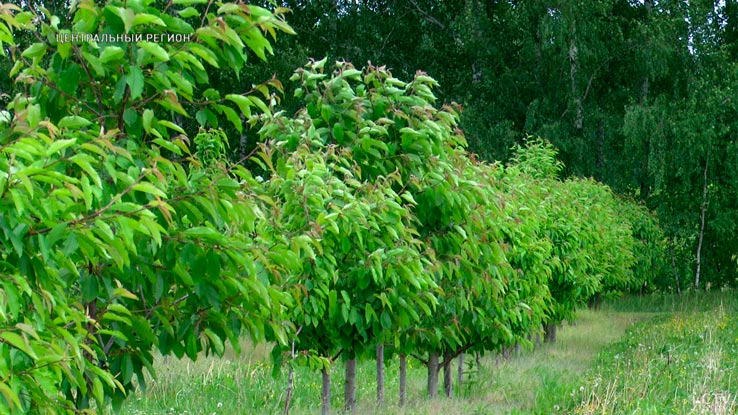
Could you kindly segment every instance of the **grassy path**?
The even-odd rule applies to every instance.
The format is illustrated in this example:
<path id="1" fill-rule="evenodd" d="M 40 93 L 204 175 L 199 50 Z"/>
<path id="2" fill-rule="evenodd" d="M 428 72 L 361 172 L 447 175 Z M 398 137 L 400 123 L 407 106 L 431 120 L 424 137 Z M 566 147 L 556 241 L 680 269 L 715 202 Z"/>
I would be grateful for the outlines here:
<path id="1" fill-rule="evenodd" d="M 600 351 L 624 335 L 627 328 L 636 322 L 652 317 L 649 313 L 595 312 L 585 310 L 580 313 L 575 326 L 566 325 L 559 333 L 556 344 L 546 344 L 534 350 L 509 359 L 490 357 L 483 359 L 483 368 L 471 378 L 472 384 L 465 392 L 465 400 L 441 400 L 437 402 L 420 402 L 409 407 L 407 411 L 399 411 L 398 414 L 442 413 L 446 415 L 479 414 L 506 414 L 510 413 L 529 414 L 533 412 L 553 413 L 556 407 L 561 407 L 559 400 L 583 384 L 584 375 L 592 366 Z"/>
<path id="2" fill-rule="evenodd" d="M 732 318 L 738 309 L 733 292 L 692 298 L 652 297 L 621 301 L 601 311 L 581 311 L 575 326 L 567 325 L 559 331 L 558 341 L 507 359 L 488 355 L 482 358 L 482 367 L 468 367 L 464 385 L 455 387 L 453 399 L 425 400 L 426 369 L 410 359 L 408 373 L 408 405 L 402 408 L 395 405 L 398 387 L 396 360 L 391 358 L 386 367 L 386 403 L 378 409 L 374 402 L 374 362 L 360 363 L 358 370 L 358 414 L 405 415 L 532 414 L 736 414 L 738 388 L 738 319 Z M 124 415 L 203 415 L 271 414 L 280 413 L 286 379 L 284 372 L 275 378 L 270 375 L 267 350 L 264 346 L 237 356 L 230 354 L 223 359 L 203 358 L 195 362 L 172 359 L 157 361 L 159 379 L 150 383 L 148 391 L 131 398 L 122 411 Z M 296 371 L 292 415 L 318 414 L 320 402 L 320 375 L 303 368 Z M 340 363 L 333 368 L 332 407 L 340 409 L 343 382 Z"/>

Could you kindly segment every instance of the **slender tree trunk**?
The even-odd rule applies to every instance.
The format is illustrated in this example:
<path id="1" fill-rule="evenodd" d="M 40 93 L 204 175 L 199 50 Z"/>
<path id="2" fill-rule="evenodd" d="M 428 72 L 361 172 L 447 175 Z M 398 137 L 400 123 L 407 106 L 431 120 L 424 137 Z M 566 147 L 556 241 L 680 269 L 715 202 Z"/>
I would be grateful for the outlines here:
<path id="1" fill-rule="evenodd" d="M 344 399 L 344 407 L 347 412 L 353 412 L 356 408 L 356 368 L 357 362 L 355 357 L 346 360 L 345 367 Z"/>
<path id="2" fill-rule="evenodd" d="M 458 380 L 458 386 L 461 387 L 464 381 L 464 354 L 463 352 L 459 355 L 458 360 L 458 374 L 457 372 Z"/>
<path id="3" fill-rule="evenodd" d="M 377 344 L 376 359 L 377 376 L 376 380 L 377 392 L 377 403 L 381 405 L 384 401 L 385 394 L 384 373 L 384 344 L 380 342 Z"/>
<path id="4" fill-rule="evenodd" d="M 606 160 L 605 155 L 605 133 L 604 122 L 601 116 L 597 124 L 597 155 L 596 164 L 598 175 L 598 181 L 604 181 Z"/>
<path id="5" fill-rule="evenodd" d="M 703 241 L 705 225 L 705 220 L 707 204 L 708 188 L 708 177 L 709 155 L 709 151 L 705 163 L 703 182 L 703 194 L 701 208 L 701 220 L 699 236 L 696 257 L 695 287 L 695 290 L 699 288 L 701 269 L 701 253 Z"/>
<path id="6" fill-rule="evenodd" d="M 428 396 L 433 399 L 438 397 L 438 387 L 439 365 L 439 353 L 435 352 L 429 353 L 429 358 L 427 366 L 428 370 L 427 388 L 428 392 Z"/>
<path id="7" fill-rule="evenodd" d="M 582 130 L 584 117 L 582 97 L 579 92 L 576 79 L 577 75 L 579 62 L 578 61 L 578 49 L 576 43 L 577 42 L 576 27 L 572 27 L 569 49 L 570 69 L 571 90 L 573 101 L 574 99 L 576 113 L 574 123 L 575 128 L 578 130 Z"/>
<path id="8" fill-rule="evenodd" d="M 293 390 L 294 374 L 294 369 L 293 365 L 296 357 L 295 344 L 295 340 L 293 340 L 291 346 L 291 355 L 290 353 L 291 360 L 289 366 L 287 386 L 283 415 L 288 415 L 289 413 Z M 300 329 L 298 329 L 297 333 L 299 336 Z"/>
<path id="9" fill-rule="evenodd" d="M 650 84 L 649 75 L 648 71 L 644 77 L 642 83 L 642 102 L 645 103 L 649 94 Z M 651 54 L 650 38 L 648 34 L 644 40 L 645 45 L 644 46 L 647 62 L 650 62 Z M 653 6 L 653 0 L 644 0 L 644 5 L 646 6 L 647 16 L 650 21 Z"/>
<path id="10" fill-rule="evenodd" d="M 244 129 L 239 138 L 239 159 L 243 159 L 247 156 L 248 136 L 246 132 L 248 130 Z M 243 124 L 246 124 L 246 117 L 242 115 L 241 120 Z"/>
<path id="11" fill-rule="evenodd" d="M 553 323 L 546 323 L 545 328 L 544 342 L 549 343 L 555 343 L 556 341 L 557 330 L 558 328 L 557 324 Z"/>
<path id="12" fill-rule="evenodd" d="M 290 405 L 292 396 L 293 388 L 294 369 L 292 365 L 290 365 L 288 374 L 288 378 L 286 394 L 283 415 L 288 415 L 289 413 Z"/>
<path id="13" fill-rule="evenodd" d="M 534 51 L 536 59 L 537 67 L 543 67 L 542 46 L 543 41 L 540 29 L 540 23 L 536 20 L 535 25 L 536 29 L 534 35 Z M 540 71 L 532 71 L 535 73 L 533 75 L 539 88 L 543 88 L 545 86 L 543 80 L 542 82 Z"/>
<path id="14" fill-rule="evenodd" d="M 322 378 L 321 401 L 321 415 L 330 415 L 331 387 L 331 377 L 329 368 L 322 368 Z"/>
<path id="15" fill-rule="evenodd" d="M 404 406 L 406 402 L 406 367 L 407 357 L 403 352 L 399 357 L 399 383 L 400 381 L 399 390 L 399 405 Z"/>
<path id="16" fill-rule="evenodd" d="M 447 352 L 444 356 L 443 374 L 444 384 L 444 392 L 447 398 L 452 398 L 452 364 L 451 366 L 452 361 L 451 354 Z"/>

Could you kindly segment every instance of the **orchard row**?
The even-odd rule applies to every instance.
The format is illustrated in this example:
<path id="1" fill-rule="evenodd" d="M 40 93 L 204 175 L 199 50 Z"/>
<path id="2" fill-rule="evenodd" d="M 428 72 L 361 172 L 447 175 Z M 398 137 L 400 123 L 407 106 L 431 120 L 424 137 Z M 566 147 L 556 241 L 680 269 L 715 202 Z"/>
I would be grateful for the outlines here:
<path id="1" fill-rule="evenodd" d="M 508 165 L 482 163 L 466 152 L 463 134 L 457 127 L 458 108 L 437 106 L 433 93 L 436 81 L 420 73 L 409 83 L 393 78 L 386 69 L 337 63 L 334 72 L 325 73 L 323 61 L 309 63 L 292 77 L 305 108 L 294 115 L 275 111 L 277 80 L 242 91 L 222 92 L 209 86 L 209 73 L 229 69 L 237 76 L 252 53 L 262 58 L 272 49 L 265 34 L 292 33 L 281 13 L 241 4 L 180 0 L 159 11 L 152 2 L 80 1 L 68 15 L 69 29 L 47 10 L 41 17 L 12 5 L 0 6 L 0 41 L 11 50 L 17 91 L 0 116 L 0 413 L 70 414 L 121 402 L 152 368 L 153 352 L 195 358 L 202 352 L 223 354 L 226 341 L 237 347 L 241 336 L 275 344 L 273 355 L 277 367 L 307 364 L 326 373 L 339 356 L 346 360 L 349 375 L 356 360 L 385 347 L 402 357 L 414 355 L 429 365 L 429 394 L 437 394 L 438 369 L 463 352 L 489 352 L 529 341 L 530 336 L 573 317 L 575 308 L 598 296 L 640 287 L 660 254 L 661 233 L 648 212 L 589 179 L 561 180 L 554 149 L 543 141 L 531 139 Z M 191 40 L 188 44 L 57 43 L 65 33 L 136 34 L 143 30 L 150 34 L 179 33 Z M 229 161 L 226 131 L 244 131 L 244 120 L 263 137 L 249 161 L 251 168 Z M 347 407 L 356 401 L 348 386 Z"/>

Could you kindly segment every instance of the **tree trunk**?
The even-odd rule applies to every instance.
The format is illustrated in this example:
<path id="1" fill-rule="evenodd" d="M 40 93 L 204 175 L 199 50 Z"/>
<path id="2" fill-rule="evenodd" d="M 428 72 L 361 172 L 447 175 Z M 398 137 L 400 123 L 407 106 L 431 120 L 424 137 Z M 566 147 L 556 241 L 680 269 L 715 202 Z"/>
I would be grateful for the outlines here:
<path id="1" fill-rule="evenodd" d="M 283 415 L 288 415 L 289 413 L 290 406 L 292 395 L 293 389 L 294 369 L 292 365 L 290 365 L 289 369 L 287 387 Z"/>
<path id="2" fill-rule="evenodd" d="M 558 328 L 557 324 L 553 323 L 546 323 L 545 328 L 544 342 L 549 343 L 555 343 L 556 341 L 557 329 Z"/>
<path id="3" fill-rule="evenodd" d="M 399 405 L 404 406 L 406 402 L 406 366 L 407 358 L 404 353 L 399 355 L 399 396 L 400 394 L 399 401 Z"/>
<path id="4" fill-rule="evenodd" d="M 592 310 L 598 311 L 601 307 L 602 302 L 602 298 L 601 294 L 598 293 L 594 295 L 588 300 L 588 307 Z"/>
<path id="5" fill-rule="evenodd" d="M 458 360 L 458 374 L 457 372 L 458 380 L 458 385 L 460 388 L 463 383 L 464 379 L 464 354 L 463 352 L 459 355 Z"/>
<path id="6" fill-rule="evenodd" d="M 443 355 L 444 357 L 443 373 L 444 383 L 444 392 L 447 398 L 452 398 L 452 366 L 451 364 L 452 360 L 450 352 Z"/>
<path id="7" fill-rule="evenodd" d="M 244 158 L 245 159 L 248 153 L 247 147 L 248 145 L 248 137 L 246 130 L 248 130 L 244 129 L 239 138 L 239 158 L 242 162 Z M 246 124 L 246 120 L 245 116 L 241 116 L 241 120 L 243 124 Z"/>
<path id="8" fill-rule="evenodd" d="M 344 399 L 344 407 L 347 412 L 353 412 L 356 408 L 356 368 L 357 362 L 355 357 L 346 360 L 345 367 Z"/>
<path id="9" fill-rule="evenodd" d="M 321 415 L 330 415 L 331 386 L 330 369 L 328 368 L 322 368 L 322 378 L 321 401 Z"/>
<path id="10" fill-rule="evenodd" d="M 428 396 L 433 399 L 438 397 L 438 386 L 439 364 L 439 353 L 435 352 L 429 353 L 429 358 L 427 366 L 428 370 L 427 388 Z"/>
<path id="11" fill-rule="evenodd" d="M 604 181 L 605 177 L 605 167 L 606 163 L 605 152 L 605 133 L 604 122 L 601 115 L 597 124 L 597 152 L 596 167 L 598 176 L 597 181 Z"/>
<path id="12" fill-rule="evenodd" d="M 582 130 L 584 117 L 582 97 L 579 92 L 576 80 L 579 62 L 578 61 L 578 49 L 576 43 L 577 39 L 576 28 L 572 27 L 569 49 L 570 69 L 571 93 L 575 104 L 576 116 L 575 114 L 574 127 L 578 130 Z"/>
<path id="13" fill-rule="evenodd" d="M 648 70 L 643 79 L 641 88 L 642 96 L 642 102 L 645 104 L 649 94 L 650 84 L 649 75 Z M 650 62 L 651 54 L 650 38 L 647 34 L 644 40 L 644 48 L 646 56 L 646 62 Z M 647 16 L 650 24 L 650 20 L 653 7 L 653 0 L 644 0 L 644 5 L 646 6 Z"/>
<path id="14" fill-rule="evenodd" d="M 377 396 L 377 403 L 381 405 L 384 401 L 385 394 L 384 375 L 384 344 L 380 342 L 377 344 L 376 359 L 376 364 L 377 372 L 376 376 Z"/>
<path id="15" fill-rule="evenodd" d="M 705 162 L 703 186 L 703 194 L 701 208 L 701 220 L 698 244 L 696 255 L 695 289 L 699 288 L 701 268 L 701 252 L 703 241 L 705 225 L 705 220 L 707 204 L 708 188 L 708 173 L 709 149 Z"/>
<path id="16" fill-rule="evenodd" d="M 289 366 L 287 386 L 283 415 L 288 415 L 290 408 L 291 401 L 293 392 L 294 378 L 294 361 L 296 357 L 295 340 L 293 340 L 291 346 L 291 351 L 290 355 L 291 359 Z M 296 331 L 298 336 L 302 328 L 301 327 Z"/>

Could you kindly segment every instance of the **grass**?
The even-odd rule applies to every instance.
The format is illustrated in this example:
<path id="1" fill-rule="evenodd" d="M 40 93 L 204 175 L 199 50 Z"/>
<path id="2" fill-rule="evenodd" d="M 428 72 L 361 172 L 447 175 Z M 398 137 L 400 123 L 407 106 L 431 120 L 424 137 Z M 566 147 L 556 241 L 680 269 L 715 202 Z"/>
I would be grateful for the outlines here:
<path id="1" fill-rule="evenodd" d="M 738 356 L 738 321 L 733 318 L 738 308 L 732 293 L 702 294 L 680 311 L 661 315 L 646 324 L 636 325 L 620 340 L 601 353 L 598 363 L 571 401 L 572 405 L 562 409 L 563 413 L 582 414 L 734 414 L 738 409 L 738 385 L 734 377 Z"/>
<path id="2" fill-rule="evenodd" d="M 731 318 L 738 306 L 730 293 L 687 293 L 683 297 L 665 296 L 628 297 L 604 304 L 600 311 L 581 310 L 575 325 L 560 329 L 557 343 L 522 352 L 508 359 L 491 355 L 482 356 L 481 366 L 466 366 L 465 383 L 460 387 L 455 384 L 454 399 L 425 400 L 426 371 L 419 362 L 408 359 L 408 404 L 402 408 L 397 405 L 397 359 L 389 359 L 386 370 L 386 403 L 380 407 L 375 404 L 374 361 L 360 363 L 358 369 L 358 414 L 405 415 L 439 413 L 446 415 L 479 414 L 731 414 L 736 412 L 736 381 L 733 376 L 738 358 L 738 323 Z M 204 357 L 195 361 L 158 358 L 156 364 L 159 379 L 150 381 L 148 389 L 131 397 L 122 410 L 123 415 L 272 414 L 281 413 L 286 383 L 286 372 L 272 378 L 267 346 L 252 347 L 246 344 L 240 357 L 229 351 L 222 359 Z M 294 415 L 318 414 L 320 406 L 320 373 L 298 368 L 295 375 L 295 391 L 290 413 Z M 336 364 L 332 373 L 332 406 L 336 413 L 342 404 L 342 364 Z"/>

